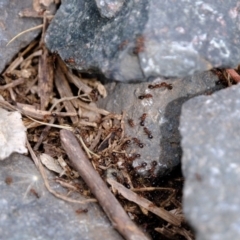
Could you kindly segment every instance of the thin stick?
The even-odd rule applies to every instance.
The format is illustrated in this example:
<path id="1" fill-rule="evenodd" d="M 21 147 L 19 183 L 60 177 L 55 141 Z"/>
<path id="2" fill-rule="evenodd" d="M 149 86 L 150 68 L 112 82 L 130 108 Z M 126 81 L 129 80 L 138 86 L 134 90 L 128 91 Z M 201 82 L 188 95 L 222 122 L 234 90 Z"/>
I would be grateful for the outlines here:
<path id="1" fill-rule="evenodd" d="M 83 108 L 89 110 L 90 110 L 97 113 L 104 115 L 107 115 L 111 113 L 107 111 L 106 110 L 95 107 L 85 103 L 80 100 L 78 100 L 78 105 Z"/>
<path id="2" fill-rule="evenodd" d="M 34 147 L 34 150 L 37 151 L 42 143 L 44 139 L 46 139 L 47 136 L 49 131 L 51 128 L 51 126 L 46 126 L 41 133 L 41 134 L 37 142 Z M 56 118 L 52 118 L 49 123 L 52 124 L 54 123 L 55 119 Z"/>
<path id="3" fill-rule="evenodd" d="M 53 111 L 53 110 L 56 106 L 57 105 L 62 102 L 65 101 L 67 101 L 79 98 L 80 96 L 79 94 L 78 96 L 66 97 L 64 97 L 55 101 L 49 110 L 50 112 Z"/>
<path id="4" fill-rule="evenodd" d="M 6 46 L 7 46 L 11 43 L 16 39 L 22 35 L 28 32 L 39 29 L 43 27 L 43 24 L 36 26 L 28 29 L 18 34 L 9 41 Z"/>
<path id="5" fill-rule="evenodd" d="M 47 117 L 51 116 L 60 117 L 65 117 L 69 116 L 69 117 L 73 116 L 77 116 L 77 113 L 75 112 L 55 112 L 45 111 L 37 109 L 35 109 L 35 107 L 31 105 L 26 104 L 16 103 L 17 107 L 17 111 L 18 110 L 23 114 L 26 116 L 34 118 L 34 119 L 43 120 Z M 0 101 L 0 106 L 1 104 L 1 99 Z"/>
<path id="6" fill-rule="evenodd" d="M 122 207 L 107 187 L 106 185 L 90 163 L 85 154 L 81 148 L 76 138 L 72 132 L 65 130 L 60 130 L 60 136 L 62 144 L 68 156 L 73 165 L 80 175 L 90 188 L 91 192 L 95 195 L 103 209 L 109 218 L 113 225 L 122 235 L 125 239 L 130 240 L 134 240 L 139 239 L 143 240 L 148 239 L 144 234 L 130 219 Z"/>
<path id="7" fill-rule="evenodd" d="M 131 190 L 135 192 L 150 191 L 154 191 L 158 190 L 162 191 L 160 190 L 165 190 L 174 192 L 175 190 L 171 188 L 159 187 L 146 187 L 142 188 L 132 188 Z"/>
<path id="8" fill-rule="evenodd" d="M 181 225 L 181 220 L 174 215 L 170 213 L 163 208 L 156 207 L 152 202 L 142 197 L 139 197 L 137 194 L 126 188 L 121 184 L 112 179 L 108 178 L 107 181 L 112 187 L 118 191 L 122 196 L 130 201 L 134 202 L 140 206 L 147 209 L 149 211 L 150 211 L 163 219 L 168 222 L 172 224 L 172 225 L 179 226 Z"/>
<path id="9" fill-rule="evenodd" d="M 42 125 L 50 126 L 53 127 L 63 129 L 73 130 L 73 128 L 69 126 L 58 125 L 56 124 L 47 123 L 39 121 L 38 121 L 34 119 L 29 116 L 26 115 L 26 117 L 27 117 L 33 121 L 41 124 Z"/>
<path id="10" fill-rule="evenodd" d="M 14 80 L 14 81 L 3 86 L 0 86 L 0 90 L 4 90 L 10 88 L 16 87 L 16 86 L 21 84 L 24 83 L 25 79 L 24 78 L 20 78 L 16 80 Z"/>
<path id="11" fill-rule="evenodd" d="M 100 156 L 91 151 L 85 144 L 81 136 L 78 136 L 78 138 L 83 147 L 89 158 L 92 158 L 90 154 L 94 155 L 95 157 L 100 158 Z"/>
<path id="12" fill-rule="evenodd" d="M 52 96 L 53 84 L 53 65 L 51 59 L 52 58 L 48 55 L 48 51 L 45 46 L 44 48 L 43 46 L 43 54 L 39 57 L 38 74 L 38 93 L 40 100 L 41 110 L 45 110 L 48 105 L 50 100 Z"/>
<path id="13" fill-rule="evenodd" d="M 94 122 L 89 122 L 87 121 L 81 120 L 78 122 L 78 126 L 90 126 L 96 128 L 97 128 L 97 124 Z"/>

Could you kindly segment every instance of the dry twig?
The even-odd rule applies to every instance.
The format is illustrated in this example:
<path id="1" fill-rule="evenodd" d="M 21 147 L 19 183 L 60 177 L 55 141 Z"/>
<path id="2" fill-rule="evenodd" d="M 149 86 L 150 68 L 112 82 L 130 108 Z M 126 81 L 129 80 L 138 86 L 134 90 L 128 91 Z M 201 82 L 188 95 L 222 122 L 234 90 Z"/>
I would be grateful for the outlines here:
<path id="1" fill-rule="evenodd" d="M 58 66 L 56 70 L 55 80 L 55 84 L 58 91 L 61 97 L 61 98 L 68 97 L 73 97 L 73 94 L 67 81 L 59 66 Z M 73 105 L 74 104 L 76 108 L 77 106 L 75 101 L 78 99 L 74 99 L 70 102 L 71 101 L 64 101 L 64 103 L 63 103 L 67 112 L 72 112 L 77 113 Z M 78 117 L 76 115 L 75 117 L 71 117 L 73 124 L 77 125 L 78 121 Z"/>
<path id="2" fill-rule="evenodd" d="M 180 226 L 182 221 L 175 216 L 164 209 L 156 206 L 150 201 L 144 198 L 140 197 L 136 194 L 130 190 L 126 188 L 121 184 L 112 179 L 108 178 L 107 181 L 111 186 L 115 189 L 124 197 L 130 201 L 134 202 L 140 206 L 145 208 L 153 213 L 157 215 L 166 221 L 176 226 Z"/>
<path id="3" fill-rule="evenodd" d="M 95 171 L 87 158 L 81 148 L 76 138 L 72 132 L 64 130 L 60 130 L 60 135 L 62 144 L 70 160 L 76 169 L 87 184 L 94 195 L 95 195 L 103 209 L 111 221 L 113 225 L 125 238 L 129 240 L 144 239 L 148 239 L 138 228 L 130 219 L 119 203 L 112 194 L 96 171 Z"/>

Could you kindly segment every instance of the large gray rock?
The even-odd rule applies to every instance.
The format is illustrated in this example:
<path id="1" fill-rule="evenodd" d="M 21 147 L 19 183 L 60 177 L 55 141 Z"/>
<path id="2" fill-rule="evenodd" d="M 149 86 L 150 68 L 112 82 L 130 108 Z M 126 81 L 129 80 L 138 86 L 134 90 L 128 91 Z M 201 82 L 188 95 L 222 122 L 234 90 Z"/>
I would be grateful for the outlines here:
<path id="1" fill-rule="evenodd" d="M 14 37 L 21 32 L 28 29 L 41 24 L 42 20 L 38 19 L 24 18 L 19 17 L 19 12 L 26 8 L 31 8 L 32 4 L 32 0 L 20 0 L 22 1 L 14 0 L 11 1 L 7 0 L 0 0 L 0 74 L 6 66 L 19 51 L 20 50 L 25 47 L 40 33 L 40 29 L 26 33 L 21 36 L 9 45 L 6 47 L 7 43 Z"/>
<path id="2" fill-rule="evenodd" d="M 183 105 L 180 124 L 180 130 L 182 137 L 183 156 L 182 163 L 182 167 L 185 178 L 185 182 L 183 199 L 184 203 L 184 213 L 189 222 L 195 229 L 198 240 L 225 240 L 227 239 L 236 240 L 240 239 L 240 200 L 239 196 L 240 188 L 240 153 L 238 144 L 240 140 L 240 84 L 218 92 L 210 96 L 200 96 L 190 100 Z"/>
<path id="3" fill-rule="evenodd" d="M 180 77 L 192 74 L 196 71 L 203 71 L 213 67 L 235 67 L 240 61 L 240 26 L 239 1 L 234 0 L 217 2 L 212 0 L 194 1 L 183 0 L 173 1 L 164 1 L 154 0 L 150 1 L 142 0 L 135 0 L 127 1 L 122 5 L 123 1 L 109 0 L 102 1 L 96 0 L 70 0 L 63 2 L 48 30 L 46 38 L 47 45 L 52 52 L 57 51 L 70 67 L 83 71 L 95 71 L 103 73 L 107 78 L 122 81 L 143 81 L 152 76 L 175 76 Z M 119 4 L 117 8 L 107 9 L 112 2 Z M 107 19 L 108 12 L 113 18 Z"/>
<path id="4" fill-rule="evenodd" d="M 102 212 L 97 204 L 84 205 L 69 203 L 56 198 L 46 190 L 42 178 L 30 158 L 17 154 L 15 154 L 10 157 L 0 162 L 0 187 L 1 191 L 0 206 L 0 239 L 6 240 L 41 239 L 47 240 L 51 239 L 55 240 L 60 239 L 64 240 L 69 239 L 94 240 L 102 239 L 119 240 L 123 238 L 114 230 L 104 213 Z M 53 175 L 49 175 L 49 180 L 51 185 L 55 191 L 61 192 L 63 191 L 53 180 Z M 77 214 L 75 210 L 88 208 L 88 212 Z M 81 196 L 78 200 L 85 200 Z"/>
<path id="5" fill-rule="evenodd" d="M 133 155 L 138 153 L 142 156 L 133 160 L 133 166 L 137 168 L 146 161 L 146 166 L 138 169 L 138 172 L 149 176 L 158 174 L 163 175 L 169 172 L 180 163 L 181 158 L 180 135 L 178 130 L 180 113 L 182 104 L 189 99 L 197 95 L 212 92 L 219 88 L 216 84 L 217 78 L 212 72 L 205 72 L 181 79 L 168 79 L 167 83 L 172 85 L 172 90 L 165 87 L 152 89 L 148 88 L 148 83 L 133 84 L 113 83 L 107 85 L 109 95 L 99 103 L 99 106 L 104 108 L 112 112 L 120 113 L 126 111 L 126 119 L 125 117 L 126 126 L 125 133 L 133 138 L 137 138 L 144 145 L 142 149 L 132 138 L 131 144 L 126 150 L 128 153 Z M 164 79 L 158 78 L 151 84 L 154 86 L 164 82 Z M 150 93 L 152 97 L 141 100 L 139 96 Z M 135 122 L 134 128 L 127 124 L 129 118 Z M 149 138 L 144 129 L 145 126 L 151 132 L 152 138 Z M 141 116 L 146 113 L 146 118 L 142 127 L 141 125 Z"/>

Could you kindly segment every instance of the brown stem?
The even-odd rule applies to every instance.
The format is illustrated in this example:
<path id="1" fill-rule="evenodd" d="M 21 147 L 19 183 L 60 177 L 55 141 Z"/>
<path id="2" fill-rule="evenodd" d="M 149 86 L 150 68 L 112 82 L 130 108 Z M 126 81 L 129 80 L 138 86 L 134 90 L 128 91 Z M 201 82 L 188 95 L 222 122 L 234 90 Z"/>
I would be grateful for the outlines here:
<path id="1" fill-rule="evenodd" d="M 137 239 L 142 240 L 148 239 L 145 235 L 130 219 L 122 207 L 108 188 L 102 179 L 94 169 L 81 148 L 76 138 L 73 133 L 67 130 L 60 130 L 60 136 L 62 145 L 66 152 L 70 160 L 83 179 L 89 187 L 91 191 L 95 196 L 98 200 L 103 209 L 114 226 L 125 239 L 129 240 L 133 240 Z"/>

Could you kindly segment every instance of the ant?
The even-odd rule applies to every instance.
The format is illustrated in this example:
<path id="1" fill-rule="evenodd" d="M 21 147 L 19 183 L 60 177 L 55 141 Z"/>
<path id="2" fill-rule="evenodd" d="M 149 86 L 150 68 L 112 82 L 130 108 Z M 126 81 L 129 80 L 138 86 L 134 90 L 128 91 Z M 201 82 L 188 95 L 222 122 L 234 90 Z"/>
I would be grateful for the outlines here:
<path id="1" fill-rule="evenodd" d="M 136 126 L 135 125 L 133 119 L 128 119 L 128 124 L 132 127 Z"/>
<path id="2" fill-rule="evenodd" d="M 52 62 L 55 69 L 56 67 L 56 61 L 59 55 L 57 50 L 56 49 L 53 53 L 52 51 Z"/>
<path id="3" fill-rule="evenodd" d="M 128 140 L 124 142 L 121 147 L 121 150 L 125 150 L 128 146 L 129 148 L 129 146 L 131 142 L 131 140 Z"/>
<path id="4" fill-rule="evenodd" d="M 155 170 L 157 165 L 157 161 L 153 161 L 151 164 L 152 168 L 151 166 L 151 169 L 149 169 L 150 176 L 152 177 L 156 177 L 156 175 L 154 173 Z"/>
<path id="5" fill-rule="evenodd" d="M 78 209 L 75 211 L 77 214 L 86 213 L 88 212 L 88 209 L 86 208 L 84 209 Z"/>
<path id="6" fill-rule="evenodd" d="M 150 89 L 153 89 L 165 87 L 169 89 L 170 91 L 173 87 L 172 88 L 172 84 L 168 84 L 165 82 L 161 82 L 163 83 L 160 83 L 153 85 L 152 84 L 148 85 L 149 90 Z"/>
<path id="7" fill-rule="evenodd" d="M 11 185 L 13 181 L 12 177 L 7 177 L 5 178 L 5 182 L 7 185 Z"/>
<path id="8" fill-rule="evenodd" d="M 135 138 L 133 138 L 133 141 L 141 148 L 145 147 L 144 146 L 143 143 L 141 143 L 139 139 Z"/>
<path id="9" fill-rule="evenodd" d="M 141 126 L 144 126 L 145 118 L 146 120 L 147 114 L 145 113 L 144 112 L 140 118 L 141 122 L 140 123 Z"/>
<path id="10" fill-rule="evenodd" d="M 145 95 L 141 95 L 137 98 L 141 100 L 142 100 L 146 98 L 150 98 L 154 97 L 150 94 L 143 94 Z"/>
<path id="11" fill-rule="evenodd" d="M 144 127 L 144 131 L 148 136 L 149 139 L 152 139 L 153 137 L 151 132 L 148 128 Z"/>
<path id="12" fill-rule="evenodd" d="M 97 89 L 93 89 L 90 94 L 91 97 L 94 102 L 96 102 L 98 99 L 98 93 Z"/>
<path id="13" fill-rule="evenodd" d="M 138 36 L 136 39 L 136 43 L 134 48 L 133 50 L 133 54 L 137 54 L 144 51 L 144 44 L 145 38 L 142 36 Z"/>
<path id="14" fill-rule="evenodd" d="M 30 193 L 34 195 L 36 198 L 40 198 L 40 196 L 36 191 L 35 189 L 31 188 L 30 191 Z"/>
<path id="15" fill-rule="evenodd" d="M 133 169 L 136 170 L 143 168 L 147 166 L 147 163 L 146 162 L 142 162 L 141 165 L 138 166 Z"/>
<path id="16" fill-rule="evenodd" d="M 75 62 L 74 58 L 70 57 L 70 58 L 64 60 L 65 62 L 71 64 L 75 64 Z"/>
<path id="17" fill-rule="evenodd" d="M 140 158 L 142 156 L 139 154 L 133 154 L 132 156 L 127 158 L 128 161 L 132 161 L 136 159 L 136 158 Z"/>
<path id="18" fill-rule="evenodd" d="M 11 80 L 15 80 L 19 77 L 15 74 L 9 73 L 5 73 L 5 76 L 11 79 Z"/>
<path id="19" fill-rule="evenodd" d="M 118 49 L 121 50 L 122 50 L 128 45 L 129 41 L 128 40 L 124 40 L 123 42 L 119 44 Z"/>
<path id="20" fill-rule="evenodd" d="M 124 183 L 123 179 L 116 173 L 118 172 L 112 172 L 112 176 L 116 178 L 117 182 L 118 182 L 122 184 Z"/>

